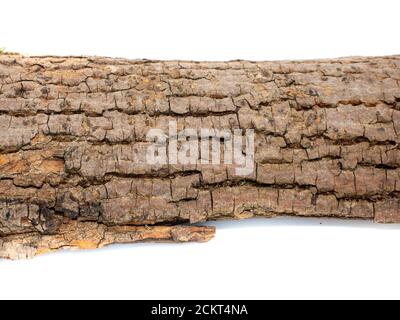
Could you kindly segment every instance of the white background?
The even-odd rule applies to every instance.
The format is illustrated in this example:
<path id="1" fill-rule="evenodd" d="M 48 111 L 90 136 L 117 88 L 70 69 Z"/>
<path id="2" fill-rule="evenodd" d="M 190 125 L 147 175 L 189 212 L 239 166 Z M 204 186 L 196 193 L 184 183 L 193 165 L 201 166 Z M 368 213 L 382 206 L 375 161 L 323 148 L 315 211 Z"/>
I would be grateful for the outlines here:
<path id="1" fill-rule="evenodd" d="M 350 221 L 281 218 L 270 220 L 259 219 L 247 221 L 210 223 L 218 226 L 216 239 L 206 244 L 147 244 L 116 246 L 96 251 L 78 252 L 63 252 L 44 256 L 28 261 L 0 261 L 0 298 L 199 298 L 400 298 L 400 227 Z M 0 4 L 0 47 L 26 54 L 87 55 L 101 55 L 132 58 L 213 60 L 242 59 L 262 60 L 324 58 L 353 55 L 375 55 L 400 54 L 400 1 L 339 1 L 295 1 L 231 1 L 124 1 L 120 0 L 100 1 L 67 0 L 43 1 L 2 0 Z"/>

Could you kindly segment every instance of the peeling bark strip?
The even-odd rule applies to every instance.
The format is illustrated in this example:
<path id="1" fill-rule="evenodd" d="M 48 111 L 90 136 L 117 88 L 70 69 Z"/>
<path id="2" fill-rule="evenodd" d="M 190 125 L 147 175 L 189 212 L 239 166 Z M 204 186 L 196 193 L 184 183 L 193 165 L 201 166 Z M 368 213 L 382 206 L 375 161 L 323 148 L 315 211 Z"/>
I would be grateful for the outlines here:
<path id="1" fill-rule="evenodd" d="M 242 61 L 224 62 L 136 61 L 104 58 L 30 57 L 2 54 L 0 62 L 0 258 L 24 258 L 60 248 L 97 248 L 108 244 L 151 240 L 162 241 L 207 241 L 213 236 L 214 228 L 186 225 L 208 220 L 257 216 L 291 215 L 370 219 L 380 222 L 400 222 L 400 135 L 400 56 L 293 62 L 254 62 Z M 155 127 L 167 132 L 169 121 L 176 121 L 178 129 L 253 129 L 255 133 L 255 171 L 247 177 L 237 176 L 230 164 L 153 165 L 134 162 L 138 158 L 143 157 L 150 143 L 146 140 L 146 132 Z"/>

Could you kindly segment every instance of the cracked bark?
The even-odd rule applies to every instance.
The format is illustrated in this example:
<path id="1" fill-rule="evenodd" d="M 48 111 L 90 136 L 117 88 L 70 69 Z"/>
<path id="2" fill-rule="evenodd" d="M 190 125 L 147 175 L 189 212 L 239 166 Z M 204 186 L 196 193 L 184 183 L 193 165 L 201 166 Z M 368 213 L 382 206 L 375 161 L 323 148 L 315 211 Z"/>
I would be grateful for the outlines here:
<path id="1" fill-rule="evenodd" d="M 400 56 L 352 58 L 294 62 L 255 62 L 243 61 L 221 62 L 200 62 L 129 60 L 92 57 L 27 57 L 4 54 L 0 56 L 0 245 L 0 257 L 13 259 L 29 257 L 61 248 L 95 248 L 110 244 L 140 241 L 207 241 L 213 236 L 214 229 L 191 224 L 209 220 L 284 215 L 369 219 L 385 223 L 400 223 L 400 156 L 399 143 L 400 121 Z M 167 130 L 169 120 L 177 120 L 178 128 L 255 129 L 255 173 L 245 178 L 237 176 L 231 165 L 154 166 L 137 163 L 149 143 L 145 139 L 148 130 L 155 127 Z"/>

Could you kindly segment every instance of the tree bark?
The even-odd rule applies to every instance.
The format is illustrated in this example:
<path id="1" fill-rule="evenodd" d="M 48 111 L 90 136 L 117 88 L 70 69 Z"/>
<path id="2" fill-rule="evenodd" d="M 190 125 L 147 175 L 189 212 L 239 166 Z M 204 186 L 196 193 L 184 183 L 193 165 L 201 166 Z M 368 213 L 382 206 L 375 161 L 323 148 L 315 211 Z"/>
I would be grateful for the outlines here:
<path id="1" fill-rule="evenodd" d="M 399 148 L 400 118 L 400 56 L 351 58 L 292 62 L 253 62 L 247 61 L 205 62 L 129 60 L 92 57 L 26 57 L 18 55 L 2 54 L 0 62 L 0 257 L 13 259 L 29 257 L 61 248 L 95 248 L 114 243 L 142 241 L 208 241 L 213 235 L 215 229 L 191 224 L 209 220 L 285 215 L 368 219 L 385 223 L 400 223 L 400 152 Z M 155 127 L 168 132 L 169 121 L 176 121 L 178 130 L 185 128 L 242 129 L 253 129 L 255 133 L 254 172 L 244 177 L 238 175 L 231 164 L 180 164 L 152 165 L 142 161 L 150 142 L 146 140 L 146 132 Z"/>

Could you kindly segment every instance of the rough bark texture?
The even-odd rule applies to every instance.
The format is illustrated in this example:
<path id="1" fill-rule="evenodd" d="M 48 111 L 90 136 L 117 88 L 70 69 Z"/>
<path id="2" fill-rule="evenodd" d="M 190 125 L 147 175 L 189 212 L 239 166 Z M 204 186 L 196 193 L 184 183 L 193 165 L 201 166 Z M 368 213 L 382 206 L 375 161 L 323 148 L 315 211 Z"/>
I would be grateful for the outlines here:
<path id="1" fill-rule="evenodd" d="M 0 258 L 22 258 L 61 248 L 93 248 L 113 243 L 153 240 L 164 241 L 206 241 L 212 237 L 214 228 L 185 225 L 213 219 L 284 215 L 313 216 L 372 219 L 378 222 L 400 222 L 400 135 L 400 56 L 293 62 L 255 62 L 243 61 L 221 62 L 146 61 L 85 57 L 27 57 L 2 54 L 0 62 Z M 255 155 L 256 169 L 253 174 L 245 178 L 237 176 L 230 165 L 151 166 L 134 161 L 142 157 L 148 144 L 145 137 L 148 130 L 155 127 L 167 129 L 169 120 L 177 120 L 178 128 L 251 128 L 255 130 Z"/>

